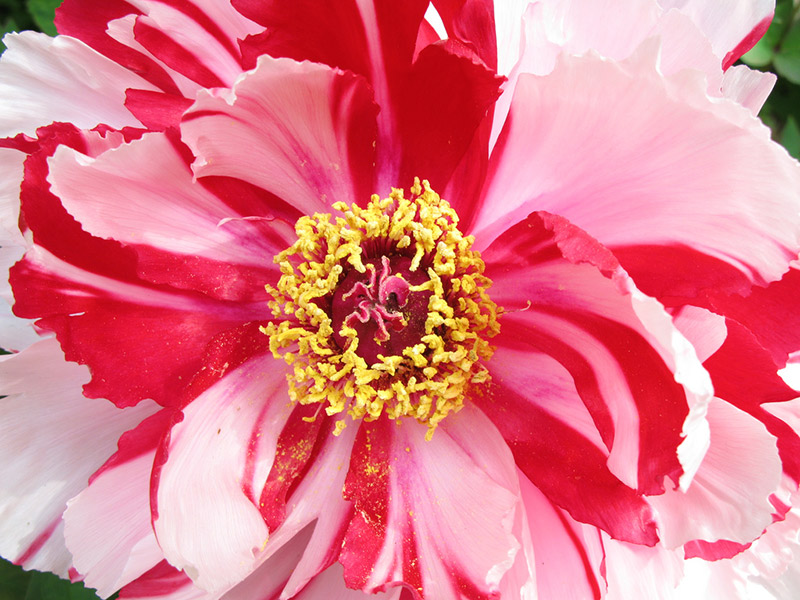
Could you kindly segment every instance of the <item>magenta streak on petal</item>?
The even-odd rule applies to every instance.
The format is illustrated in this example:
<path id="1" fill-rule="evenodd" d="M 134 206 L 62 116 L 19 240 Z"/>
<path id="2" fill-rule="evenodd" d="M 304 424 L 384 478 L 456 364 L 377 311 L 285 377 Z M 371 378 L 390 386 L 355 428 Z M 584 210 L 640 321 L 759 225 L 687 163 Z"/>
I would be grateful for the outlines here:
<path id="1" fill-rule="evenodd" d="M 734 49 L 727 53 L 722 62 L 722 69 L 726 70 L 734 64 L 740 57 L 751 49 L 763 36 L 769 27 L 772 20 L 772 16 L 768 16 L 758 23 L 745 38 L 744 37 Z"/>
<path id="2" fill-rule="evenodd" d="M 316 418 L 320 405 L 297 405 L 284 426 L 277 441 L 275 452 L 275 459 L 261 493 L 258 507 L 270 531 L 276 530 L 285 520 L 287 503 L 292 494 L 316 461 L 321 449 L 332 437 L 332 421 L 328 419 Z"/>
<path id="3" fill-rule="evenodd" d="M 172 428 L 184 419 L 184 413 L 175 411 L 172 416 L 171 421 L 165 433 L 156 449 L 153 468 L 151 473 L 150 488 L 151 524 L 155 527 L 155 522 L 158 518 L 158 491 L 161 472 L 168 459 Z"/>
<path id="4" fill-rule="evenodd" d="M 161 438 L 172 426 L 173 411 L 169 409 L 164 409 L 143 420 L 137 427 L 122 434 L 117 444 L 118 450 L 98 469 L 91 475 L 88 481 L 90 485 L 103 473 L 135 459 L 145 453 L 153 451 L 158 445 Z"/>
<path id="5" fill-rule="evenodd" d="M 191 2 L 180 0 L 160 0 L 160 2 L 177 10 L 193 20 L 217 40 L 236 60 L 240 60 L 240 53 L 239 49 L 230 38 L 215 21 L 214 21 L 201 9 Z"/>
<path id="6" fill-rule="evenodd" d="M 602 597 L 601 589 L 596 577 L 594 575 L 594 571 L 590 560 L 584 546 L 580 541 L 560 508 L 550 501 L 556 514 L 569 538 L 579 555 L 585 570 L 585 574 L 591 588 L 595 600 L 600 600 Z"/>
<path id="7" fill-rule="evenodd" d="M 253 487 L 253 480 L 255 472 L 256 459 L 258 455 L 258 449 L 259 439 L 262 434 L 262 423 L 265 415 L 269 408 L 269 404 L 265 403 L 262 407 L 250 435 L 242 480 L 242 490 L 246 497 L 256 506 L 256 499 Z"/>
<path id="8" fill-rule="evenodd" d="M 699 558 L 709 561 L 713 561 L 731 558 L 748 549 L 751 544 L 742 544 L 726 540 L 719 540 L 715 542 L 709 542 L 701 540 L 695 540 L 689 542 L 684 545 L 684 554 L 686 559 L 695 558 Z"/>
<path id="9" fill-rule="evenodd" d="M 35 556 L 53 534 L 55 530 L 62 521 L 60 514 L 41 534 L 37 536 L 24 552 L 12 562 L 16 565 L 22 565 Z"/>
<path id="10" fill-rule="evenodd" d="M 160 597 L 171 594 L 187 586 L 191 586 L 191 581 L 187 575 L 171 566 L 165 559 L 135 581 L 127 585 L 120 591 L 119 598 L 141 597 L 146 596 Z"/>
<path id="11" fill-rule="evenodd" d="M 217 87 L 224 87 L 225 83 L 213 72 L 209 69 L 193 54 L 178 44 L 164 32 L 142 21 L 138 17 L 134 26 L 134 33 L 136 41 L 171 68 L 206 88 Z"/>

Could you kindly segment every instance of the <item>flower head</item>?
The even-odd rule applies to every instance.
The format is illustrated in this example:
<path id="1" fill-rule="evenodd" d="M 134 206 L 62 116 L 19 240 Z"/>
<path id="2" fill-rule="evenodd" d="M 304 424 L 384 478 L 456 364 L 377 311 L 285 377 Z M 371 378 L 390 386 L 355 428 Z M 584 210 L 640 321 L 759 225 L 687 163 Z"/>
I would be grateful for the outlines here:
<path id="1" fill-rule="evenodd" d="M 13 307 L 4 344 L 0 466 L 9 485 L 0 496 L 0 553 L 26 567 L 52 570 L 128 600 L 384 597 L 398 599 L 747 597 L 757 585 L 781 597 L 783 585 L 769 565 L 777 549 L 794 552 L 800 474 L 797 393 L 777 375 L 800 345 L 800 322 L 792 308 L 800 278 L 793 264 L 800 251 L 800 166 L 775 144 L 756 116 L 773 79 L 732 63 L 761 35 L 773 9 L 769 2 L 716 3 L 621 0 L 618 14 L 592 0 L 515 2 L 156 0 L 105 3 L 67 0 L 56 15 L 60 36 L 10 35 L 0 65 L 3 186 L 3 246 Z"/>

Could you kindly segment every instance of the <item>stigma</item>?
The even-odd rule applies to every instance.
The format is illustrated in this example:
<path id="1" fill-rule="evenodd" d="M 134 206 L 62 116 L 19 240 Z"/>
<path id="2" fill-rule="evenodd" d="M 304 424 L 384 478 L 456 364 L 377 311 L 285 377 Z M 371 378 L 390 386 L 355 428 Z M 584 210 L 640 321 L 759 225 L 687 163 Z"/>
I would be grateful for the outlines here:
<path id="1" fill-rule="evenodd" d="M 424 182 L 416 178 L 407 199 L 402 189 L 394 189 L 386 199 L 374 194 L 366 207 L 337 203 L 332 206 L 341 215 L 321 214 L 301 217 L 295 225 L 297 242 L 274 258 L 282 273 L 276 287 L 267 286 L 273 318 L 261 331 L 270 337 L 270 350 L 294 368 L 287 377 L 291 401 L 303 404 L 319 403 L 329 416 L 346 413 L 354 420 L 409 417 L 428 426 L 428 440 L 439 423 L 449 414 L 461 409 L 468 394 L 477 392 L 489 380 L 484 364 L 494 352 L 487 340 L 498 333 L 498 309 L 486 293 L 491 283 L 483 274 L 484 265 L 478 252 L 471 249 L 473 237 L 460 234 L 456 212 Z M 341 432 L 347 420 L 336 421 L 336 433 Z"/>

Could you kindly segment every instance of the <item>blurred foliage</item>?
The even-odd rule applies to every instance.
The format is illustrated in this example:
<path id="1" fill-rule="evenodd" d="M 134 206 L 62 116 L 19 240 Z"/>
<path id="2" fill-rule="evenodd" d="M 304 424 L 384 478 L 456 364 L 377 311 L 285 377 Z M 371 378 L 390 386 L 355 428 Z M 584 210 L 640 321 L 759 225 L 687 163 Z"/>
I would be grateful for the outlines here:
<path id="1" fill-rule="evenodd" d="M 800 0 L 777 0 L 775 14 L 771 25 L 762 39 L 747 53 L 742 57 L 742 62 L 754 68 L 772 71 L 778 75 L 778 82 L 760 114 L 765 123 L 772 129 L 774 139 L 782 143 L 794 157 L 800 159 Z"/>
<path id="2" fill-rule="evenodd" d="M 760 116 L 773 132 L 773 137 L 787 148 L 794 157 L 800 158 L 800 0 L 777 0 L 775 16 L 771 25 L 765 35 L 752 50 L 742 57 L 742 62 L 752 67 L 773 72 L 778 75 L 778 81 Z M 53 575 L 34 571 L 26 572 L 4 560 L 0 560 L 0 600 L 97 600 L 97 596 L 80 583 L 72 584 Z M 53 22 L 54 10 L 62 0 L 0 0 L 0 35 L 13 31 L 32 29 L 55 35 L 56 31 Z M 6 47 L 0 42 L 0 52 Z"/>

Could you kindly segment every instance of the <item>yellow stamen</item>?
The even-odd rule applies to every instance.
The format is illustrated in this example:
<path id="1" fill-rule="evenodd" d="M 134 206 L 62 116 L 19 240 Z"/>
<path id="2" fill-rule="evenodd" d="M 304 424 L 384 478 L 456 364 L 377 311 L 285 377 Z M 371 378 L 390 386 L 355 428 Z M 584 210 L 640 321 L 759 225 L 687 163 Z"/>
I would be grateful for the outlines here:
<path id="1" fill-rule="evenodd" d="M 326 403 L 325 413 L 333 415 L 346 411 L 353 419 L 375 420 L 383 414 L 394 420 L 406 416 L 428 425 L 428 440 L 437 426 L 449 413 L 460 410 L 469 387 L 486 383 L 489 375 L 479 362 L 489 359 L 493 351 L 486 339 L 498 334 L 498 309 L 485 292 L 492 283 L 483 275 L 484 265 L 479 253 L 470 249 L 474 238 L 460 234 L 456 212 L 430 188 L 428 182 L 416 179 L 407 199 L 402 189 L 393 189 L 387 199 L 374 194 L 366 207 L 336 203 L 332 207 L 343 214 L 333 220 L 330 213 L 301 217 L 295 227 L 297 242 L 274 258 L 282 274 L 276 288 L 267 285 L 274 321 L 261 330 L 270 337 L 270 351 L 294 367 L 288 378 L 290 399 L 301 404 Z M 370 365 L 358 354 L 359 338 L 356 330 L 342 323 L 337 343 L 332 318 L 327 308 L 343 277 L 352 269 L 362 274 L 375 269 L 371 263 L 365 266 L 369 244 L 379 239 L 388 252 L 409 256 L 410 270 L 429 277 L 421 284 L 408 286 L 409 294 L 429 293 L 423 336 L 394 356 L 379 354 L 376 363 Z M 338 419 L 334 433 L 339 435 L 346 422 Z"/>

